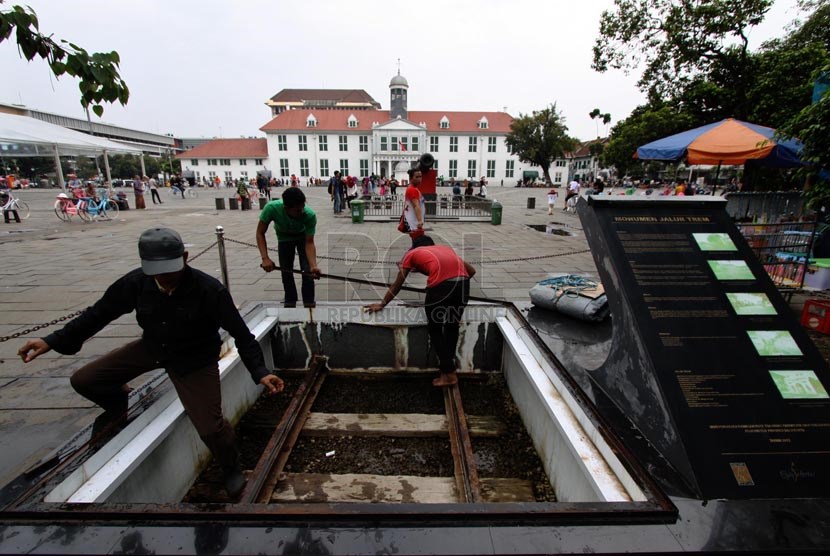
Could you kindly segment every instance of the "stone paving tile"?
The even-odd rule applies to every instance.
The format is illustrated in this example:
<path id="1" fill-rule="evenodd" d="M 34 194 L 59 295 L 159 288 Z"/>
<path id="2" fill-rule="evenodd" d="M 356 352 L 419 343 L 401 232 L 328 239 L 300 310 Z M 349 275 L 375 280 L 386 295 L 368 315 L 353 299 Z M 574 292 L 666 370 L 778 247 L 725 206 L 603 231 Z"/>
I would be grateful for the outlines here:
<path id="1" fill-rule="evenodd" d="M 28 409 L 91 408 L 96 405 L 76 394 L 69 383 L 68 377 L 60 376 L 43 376 L 41 377 L 19 378 L 0 388 L 0 410 Z"/>

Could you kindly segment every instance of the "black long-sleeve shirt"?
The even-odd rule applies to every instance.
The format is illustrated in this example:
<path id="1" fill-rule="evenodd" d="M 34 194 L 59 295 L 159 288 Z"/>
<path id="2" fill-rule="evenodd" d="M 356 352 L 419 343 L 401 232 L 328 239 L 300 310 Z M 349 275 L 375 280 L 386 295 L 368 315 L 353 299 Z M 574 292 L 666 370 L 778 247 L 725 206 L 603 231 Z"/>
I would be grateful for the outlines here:
<path id="1" fill-rule="evenodd" d="M 81 348 L 83 343 L 120 316 L 135 310 L 137 322 L 143 330 L 142 337 L 149 351 L 168 372 L 183 373 L 202 367 L 218 360 L 221 346 L 219 327 L 223 328 L 233 337 L 242 360 L 256 383 L 269 372 L 265 366 L 262 350 L 233 303 L 230 293 L 219 281 L 201 271 L 186 266 L 183 279 L 171 295 L 161 292 L 152 276 L 146 276 L 140 268 L 131 271 L 110 286 L 101 299 L 64 327 L 44 338 L 49 347 L 62 354 L 76 354 Z"/>

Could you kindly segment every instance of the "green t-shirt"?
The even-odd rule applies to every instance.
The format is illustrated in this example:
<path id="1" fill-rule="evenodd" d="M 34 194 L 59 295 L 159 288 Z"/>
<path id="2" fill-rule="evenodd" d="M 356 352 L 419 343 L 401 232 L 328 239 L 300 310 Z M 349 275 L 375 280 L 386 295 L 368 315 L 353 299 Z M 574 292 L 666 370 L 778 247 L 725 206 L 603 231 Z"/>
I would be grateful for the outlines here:
<path id="1" fill-rule="evenodd" d="M 315 235 L 317 219 L 316 215 L 312 209 L 306 205 L 300 218 L 295 219 L 288 216 L 284 208 L 283 199 L 268 202 L 262 210 L 259 217 L 260 222 L 268 224 L 273 222 L 275 231 L 279 242 L 302 240 L 306 237 Z"/>

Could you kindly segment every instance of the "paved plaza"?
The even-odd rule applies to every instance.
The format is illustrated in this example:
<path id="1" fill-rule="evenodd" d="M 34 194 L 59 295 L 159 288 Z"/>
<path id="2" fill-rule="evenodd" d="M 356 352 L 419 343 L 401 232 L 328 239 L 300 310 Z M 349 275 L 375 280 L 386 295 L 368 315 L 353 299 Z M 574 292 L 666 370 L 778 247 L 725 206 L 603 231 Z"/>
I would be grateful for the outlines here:
<path id="1" fill-rule="evenodd" d="M 76 218 L 70 223 L 59 221 L 52 210 L 57 189 L 15 192 L 31 206 L 32 216 L 24 222 L 0 225 L 0 336 L 9 335 L 81 310 L 96 301 L 110 283 L 138 265 L 137 240 L 142 230 L 154 226 L 169 226 L 180 232 L 192 258 L 216 242 L 216 226 L 225 228 L 231 294 L 239 307 L 262 301 L 279 302 L 284 298 L 279 273 L 263 273 L 254 239 L 259 210 L 243 211 L 216 210 L 215 197 L 231 198 L 232 190 L 199 190 L 199 198 L 182 200 L 162 190 L 163 205 L 152 205 L 147 198 L 147 211 L 122 211 L 116 220 L 85 223 Z M 503 224 L 495 227 L 489 223 L 427 222 L 428 232 L 440 243 L 449 244 L 478 269 L 470 293 L 475 296 L 526 303 L 530 286 L 556 272 L 597 274 L 576 214 L 559 211 L 547 216 L 546 190 L 493 186 L 488 188 L 489 197 L 504 204 Z M 0 485 L 5 484 L 93 421 L 101 411 L 71 389 L 68 376 L 82 364 L 141 335 L 132 313 L 118 319 L 85 344 L 79 355 L 65 356 L 51 352 L 24 366 L 15 354 L 26 338 L 43 337 L 58 325 L 0 344 Z M 397 271 L 395 265 L 409 245 L 409 238 L 397 232 L 395 222 L 354 224 L 346 214 L 334 217 L 325 187 L 302 188 L 310 205 L 318 213 L 317 248 L 322 273 L 391 283 Z M 324 279 L 317 282 L 317 303 L 346 302 L 365 304 L 378 301 L 384 292 L 371 287 Z M 193 266 L 221 279 L 217 247 L 212 247 L 193 261 Z M 569 236 L 542 234 L 527 225 L 543 226 L 551 222 L 573 234 Z M 424 287 L 426 277 L 411 275 L 406 285 Z M 419 293 L 401 292 L 400 299 L 419 299 Z M 277 247 L 272 228 L 268 230 L 269 247 Z M 535 198 L 535 209 L 526 209 L 528 197 Z M 275 199 L 284 189 L 273 188 Z M 438 192 L 450 194 L 447 187 Z"/>

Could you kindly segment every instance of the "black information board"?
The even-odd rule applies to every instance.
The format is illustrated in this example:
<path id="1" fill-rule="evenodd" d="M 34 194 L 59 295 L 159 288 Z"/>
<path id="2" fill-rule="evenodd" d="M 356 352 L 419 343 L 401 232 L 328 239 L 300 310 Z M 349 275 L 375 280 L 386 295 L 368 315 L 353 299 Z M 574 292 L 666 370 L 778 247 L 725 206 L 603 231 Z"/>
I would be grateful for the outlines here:
<path id="1" fill-rule="evenodd" d="M 614 330 L 613 346 L 605 364 L 590 375 L 604 389 L 655 446 L 704 498 L 827 497 L 830 491 L 830 370 L 726 212 L 724 200 L 692 198 L 654 199 L 599 197 L 579 202 L 579 215 L 610 303 Z"/>

